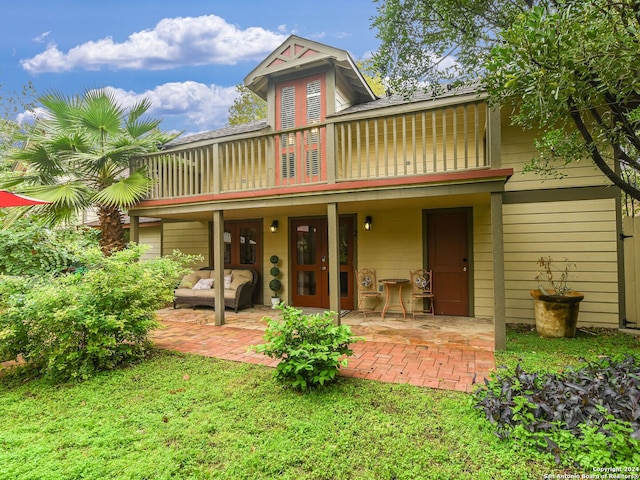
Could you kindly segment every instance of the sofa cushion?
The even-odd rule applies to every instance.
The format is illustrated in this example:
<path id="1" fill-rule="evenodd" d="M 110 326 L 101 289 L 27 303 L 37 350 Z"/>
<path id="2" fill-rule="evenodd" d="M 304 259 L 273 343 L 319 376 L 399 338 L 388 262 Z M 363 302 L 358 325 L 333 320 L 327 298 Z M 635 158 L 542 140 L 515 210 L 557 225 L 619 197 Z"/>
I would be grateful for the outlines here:
<path id="1" fill-rule="evenodd" d="M 201 275 L 194 273 L 193 273 L 183 277 L 180 283 L 179 288 L 191 288 L 195 286 L 197 282 L 201 279 Z"/>
<path id="2" fill-rule="evenodd" d="M 249 283 L 253 280 L 253 276 L 251 270 L 242 270 L 234 270 L 230 287 L 231 290 L 237 290 L 240 286 L 244 284 Z"/>
<path id="3" fill-rule="evenodd" d="M 194 291 L 195 290 L 205 290 L 213 288 L 214 283 L 216 279 L 210 278 L 202 278 L 192 287 Z"/>

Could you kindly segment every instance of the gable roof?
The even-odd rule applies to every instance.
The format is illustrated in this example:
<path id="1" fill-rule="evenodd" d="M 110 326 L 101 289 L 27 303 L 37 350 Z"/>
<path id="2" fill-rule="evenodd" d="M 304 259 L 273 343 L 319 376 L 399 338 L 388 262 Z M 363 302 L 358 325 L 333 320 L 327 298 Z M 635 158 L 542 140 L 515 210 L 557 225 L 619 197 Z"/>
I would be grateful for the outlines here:
<path id="1" fill-rule="evenodd" d="M 295 69 L 299 70 L 308 69 L 324 65 L 331 65 L 340 70 L 359 97 L 357 103 L 372 101 L 377 98 L 360 72 L 350 54 L 345 50 L 335 48 L 307 39 L 291 35 L 244 78 L 244 85 L 266 100 L 269 78 L 288 73 Z"/>

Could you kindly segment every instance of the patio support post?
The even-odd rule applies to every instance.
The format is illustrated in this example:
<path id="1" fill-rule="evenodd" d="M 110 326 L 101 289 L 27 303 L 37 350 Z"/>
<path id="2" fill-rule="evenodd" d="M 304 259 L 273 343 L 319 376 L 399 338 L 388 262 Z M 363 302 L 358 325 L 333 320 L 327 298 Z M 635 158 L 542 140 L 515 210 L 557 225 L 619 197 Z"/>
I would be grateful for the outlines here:
<path id="1" fill-rule="evenodd" d="M 215 281 L 214 285 L 215 293 L 215 325 L 220 326 L 224 325 L 224 313 L 225 309 L 224 298 L 224 219 L 222 210 L 213 210 L 213 250 L 214 260 L 213 265 L 215 272 Z"/>
<path id="2" fill-rule="evenodd" d="M 339 325 L 341 323 L 340 314 L 340 269 L 339 246 L 339 226 L 338 203 L 329 203 L 327 206 L 328 240 L 328 260 L 329 280 L 330 302 L 330 310 L 337 313 L 334 322 Z"/>
<path id="3" fill-rule="evenodd" d="M 495 350 L 504 350 L 506 347 L 506 322 L 505 305 L 506 297 L 505 286 L 504 263 L 503 222 L 502 196 L 502 192 L 493 192 L 491 195 L 491 214 L 492 236 L 493 264 L 494 317 L 494 331 Z"/>
<path id="4" fill-rule="evenodd" d="M 139 217 L 137 216 L 130 216 L 130 234 L 129 238 L 130 242 L 137 244 L 139 244 Z"/>

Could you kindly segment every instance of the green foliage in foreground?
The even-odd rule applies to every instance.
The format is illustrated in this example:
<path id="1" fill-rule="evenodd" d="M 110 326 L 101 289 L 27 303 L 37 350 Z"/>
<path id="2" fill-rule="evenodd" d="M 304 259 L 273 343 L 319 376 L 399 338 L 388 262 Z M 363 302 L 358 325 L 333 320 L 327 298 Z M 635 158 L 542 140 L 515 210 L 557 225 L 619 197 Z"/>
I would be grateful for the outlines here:
<path id="1" fill-rule="evenodd" d="M 41 374 L 56 382 L 73 378 L 85 379 L 101 370 L 109 369 L 144 358 L 149 350 L 149 332 L 159 326 L 154 312 L 172 299 L 172 292 L 176 281 L 185 271 L 183 265 L 192 259 L 178 255 L 141 261 L 142 247 L 133 247 L 105 258 L 97 247 L 84 252 L 78 259 L 87 269 L 85 273 L 34 278 L 0 277 L 0 360 L 16 359 L 20 356 Z"/>
<path id="2" fill-rule="evenodd" d="M 498 436 L 502 438 L 513 437 L 532 448 L 547 451 L 554 455 L 556 462 L 571 466 L 578 464 L 586 468 L 610 468 L 623 465 L 640 465 L 640 363 L 631 355 L 617 361 L 608 357 L 589 363 L 579 369 L 570 369 L 562 374 L 546 374 L 528 373 L 517 367 L 514 373 L 498 374 L 494 381 L 485 381 L 485 387 L 476 393 L 477 406 L 496 427 Z"/>
<path id="3" fill-rule="evenodd" d="M 350 345 L 361 339 L 353 336 L 348 325 L 335 325 L 334 320 L 336 313 L 327 311 L 322 314 L 306 315 L 300 309 L 282 304 L 275 308 L 281 310 L 281 320 L 269 320 L 264 336 L 266 343 L 254 346 L 253 350 L 279 360 L 275 373 L 276 378 L 291 386 L 305 391 L 332 381 L 337 374 L 341 366 L 346 366 L 348 361 L 343 357 L 353 355 Z"/>
<path id="4" fill-rule="evenodd" d="M 14 221 L 10 226 L 0 228 L 0 274 L 9 275 L 41 275 L 49 273 L 58 273 L 74 264 L 76 259 L 76 252 L 98 245 L 98 230 L 94 229 L 83 230 L 74 228 L 47 228 L 27 218 Z"/>
<path id="5" fill-rule="evenodd" d="M 164 353 L 132 368 L 101 373 L 84 383 L 54 386 L 46 382 L 8 375 L 0 379 L 0 480 L 81 478 L 88 479 L 296 479 L 517 479 L 540 478 L 547 473 L 560 473 L 552 462 L 514 449 L 512 443 L 498 439 L 486 422 L 472 409 L 468 394 L 340 377 L 328 387 L 303 394 L 277 383 L 270 368 L 194 356 Z"/>

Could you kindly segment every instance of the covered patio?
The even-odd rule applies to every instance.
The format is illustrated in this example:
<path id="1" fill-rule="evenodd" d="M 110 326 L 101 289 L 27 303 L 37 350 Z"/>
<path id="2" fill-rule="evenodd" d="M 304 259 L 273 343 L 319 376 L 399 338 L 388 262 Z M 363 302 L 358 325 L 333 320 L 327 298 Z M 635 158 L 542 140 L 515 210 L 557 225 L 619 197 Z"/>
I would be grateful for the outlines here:
<path id="1" fill-rule="evenodd" d="M 348 367 L 341 369 L 341 375 L 393 383 L 406 383 L 426 387 L 469 392 L 495 369 L 494 356 L 494 327 L 492 319 L 443 316 L 415 318 L 387 315 L 385 319 L 378 315 L 368 314 L 366 318 L 359 312 L 342 312 L 342 323 L 350 326 L 354 334 L 366 340 L 353 345 L 354 355 L 350 358 Z M 278 362 L 263 355 L 248 351 L 249 347 L 263 342 L 263 334 L 267 324 L 265 317 L 275 317 L 279 312 L 265 306 L 256 306 L 236 313 L 227 310 L 225 326 L 214 326 L 214 311 L 209 308 L 167 308 L 157 312 L 164 328 L 154 331 L 152 337 L 156 345 L 161 348 L 236 361 L 273 366 Z M 320 313 L 321 309 L 305 309 L 305 313 Z"/>

